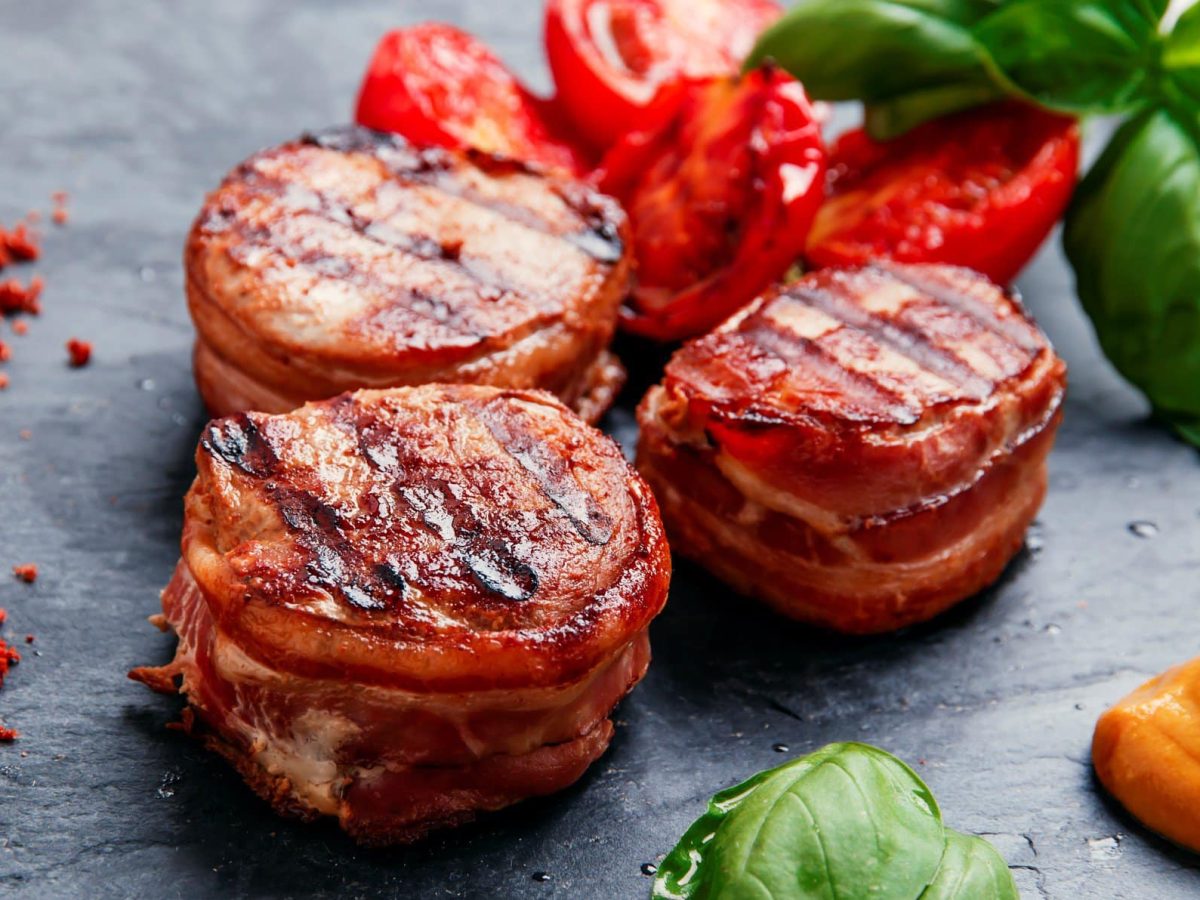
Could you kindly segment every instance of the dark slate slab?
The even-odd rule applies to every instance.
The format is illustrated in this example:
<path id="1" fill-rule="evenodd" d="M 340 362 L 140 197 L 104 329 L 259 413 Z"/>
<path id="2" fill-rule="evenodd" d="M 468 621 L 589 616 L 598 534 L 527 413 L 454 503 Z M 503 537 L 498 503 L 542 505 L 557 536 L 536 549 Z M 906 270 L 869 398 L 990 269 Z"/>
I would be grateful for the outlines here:
<path id="1" fill-rule="evenodd" d="M 301 827 L 275 818 L 222 763 L 164 726 L 178 706 L 124 679 L 130 665 L 166 661 L 172 641 L 145 624 L 176 558 L 181 496 L 192 476 L 191 450 L 203 416 L 189 377 L 190 328 L 181 296 L 180 242 L 202 196 L 232 164 L 259 147 L 347 117 L 361 69 L 377 37 L 389 26 L 433 16 L 448 19 L 484 35 L 538 85 L 543 83 L 538 2 L 323 2 L 10 0 L 0 13 L 0 221 L 12 221 L 62 187 L 71 193 L 72 221 L 45 241 L 46 314 L 13 343 L 12 388 L 0 396 L 0 569 L 32 559 L 43 575 L 32 588 L 0 574 L 0 604 L 11 612 L 6 634 L 38 638 L 0 696 L 0 716 L 24 732 L 20 742 L 0 747 L 0 894 L 22 897 L 394 896 L 636 898 L 649 890 L 641 865 L 658 860 L 714 790 L 831 740 L 871 740 L 918 764 L 956 828 L 989 835 L 1013 865 L 1026 898 L 1183 897 L 1200 893 L 1197 861 L 1145 833 L 1098 793 L 1087 762 L 1091 729 L 1099 711 L 1147 676 L 1197 653 L 1195 615 L 1200 575 L 1200 477 L 1195 453 L 1146 421 L 1144 404 L 1109 370 L 1074 302 L 1070 275 L 1052 248 L 1021 281 L 1026 298 L 1071 364 L 1072 388 L 1037 540 L 993 590 L 929 627 L 867 642 L 832 638 L 783 623 L 681 564 L 669 608 L 653 630 L 656 658 L 648 679 L 621 709 L 614 747 L 577 788 L 408 850 L 360 851 L 330 827 Z M 83 372 L 66 368 L 63 342 L 73 335 L 95 341 L 95 362 Z M 612 425 L 628 439 L 631 397 Z M 1154 537 L 1131 533 L 1134 520 L 1156 523 Z"/>

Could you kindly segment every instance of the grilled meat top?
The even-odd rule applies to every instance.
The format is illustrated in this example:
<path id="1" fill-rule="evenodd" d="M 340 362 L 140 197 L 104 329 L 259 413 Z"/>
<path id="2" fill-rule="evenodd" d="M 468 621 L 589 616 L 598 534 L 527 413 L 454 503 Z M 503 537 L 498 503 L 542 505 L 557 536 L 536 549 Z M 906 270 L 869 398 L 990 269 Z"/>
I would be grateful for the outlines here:
<path id="1" fill-rule="evenodd" d="M 392 675 L 432 672 L 460 653 L 458 674 L 495 665 L 485 651 L 534 648 L 524 669 L 578 665 L 581 673 L 645 627 L 664 602 L 669 561 L 654 500 L 610 439 L 587 427 L 549 394 L 470 386 L 434 386 L 348 394 L 283 415 L 242 414 L 215 421 L 204 430 L 197 453 L 198 477 L 188 497 L 184 555 L 222 629 L 241 636 L 264 655 L 304 664 L 345 666 L 360 663 Z"/>
<path id="2" fill-rule="evenodd" d="M 193 227 L 186 251 L 188 274 L 238 327 L 279 351 L 317 356 L 330 364 L 377 370 L 461 363 L 506 348 L 534 331 L 575 318 L 599 317 L 611 331 L 628 273 L 625 217 L 615 202 L 569 179 L 542 174 L 522 164 L 475 153 L 462 155 L 438 149 L 416 149 L 401 138 L 354 127 L 309 136 L 257 154 L 235 169 L 205 203 Z"/>
<path id="3" fill-rule="evenodd" d="M 769 484 L 843 519 L 894 514 L 944 500 L 974 483 L 997 455 L 1014 448 L 1053 422 L 1065 390 L 1065 366 L 1019 302 L 978 274 L 952 267 L 887 263 L 853 270 L 820 270 L 770 292 L 710 334 L 685 345 L 668 364 L 663 387 L 650 393 L 642 411 L 674 435 L 674 440 L 717 455 L 725 473 L 747 488 Z"/>

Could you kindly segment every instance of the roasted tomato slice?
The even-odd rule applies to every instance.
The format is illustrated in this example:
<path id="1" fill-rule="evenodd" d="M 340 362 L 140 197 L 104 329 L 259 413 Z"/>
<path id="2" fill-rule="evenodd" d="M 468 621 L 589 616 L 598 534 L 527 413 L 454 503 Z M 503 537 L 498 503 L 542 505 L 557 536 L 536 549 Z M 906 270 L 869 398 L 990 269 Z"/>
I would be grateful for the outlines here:
<path id="1" fill-rule="evenodd" d="M 545 25 L 547 52 L 562 104 L 580 132 L 599 148 L 607 148 L 639 123 L 639 113 L 651 104 L 660 86 L 677 77 L 696 78 L 736 74 L 760 32 L 782 13 L 777 0 L 548 0 Z"/>
<path id="2" fill-rule="evenodd" d="M 873 141 L 861 130 L 844 134 L 830 151 L 829 196 L 811 232 L 806 258 L 817 266 L 849 266 L 884 257 L 903 262 L 940 262 L 973 268 L 1001 284 L 1011 281 L 1033 256 L 1065 209 L 1076 181 L 1080 149 L 1079 130 L 1074 120 L 1013 101 L 961 113 L 927 123 L 886 144 Z"/>
<path id="3" fill-rule="evenodd" d="M 558 133 L 549 104 L 531 94 L 484 44 L 450 25 L 431 23 L 392 31 L 379 42 L 360 89 L 356 113 L 356 122 L 370 128 L 398 133 L 417 143 L 455 148 L 470 147 L 578 174 L 588 169 L 579 152 Z"/>
<path id="4" fill-rule="evenodd" d="M 622 319 L 627 330 L 660 340 L 676 340 L 707 331 L 744 305 L 785 273 L 805 248 L 809 228 L 822 201 L 825 176 L 825 155 L 818 122 L 800 83 L 780 70 L 766 67 L 743 76 L 677 81 L 664 88 L 648 112 L 646 129 L 630 133 L 610 150 L 595 176 L 600 188 L 622 202 L 631 221 L 639 279 Z"/>

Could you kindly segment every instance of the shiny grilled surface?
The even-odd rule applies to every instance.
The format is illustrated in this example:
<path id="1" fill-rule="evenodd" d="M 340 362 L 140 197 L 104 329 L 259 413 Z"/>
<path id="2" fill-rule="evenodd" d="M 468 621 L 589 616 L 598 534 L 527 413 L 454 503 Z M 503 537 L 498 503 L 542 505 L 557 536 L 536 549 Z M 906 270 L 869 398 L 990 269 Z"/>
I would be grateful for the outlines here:
<path id="1" fill-rule="evenodd" d="M 712 334 L 687 345 L 668 366 L 668 382 L 727 416 L 761 424 L 816 419 L 828 426 L 845 429 L 910 428 L 923 425 L 951 406 L 987 405 L 1008 382 L 1018 378 L 1051 351 L 1044 337 L 1016 300 L 977 275 L 961 269 L 883 264 L 857 270 L 823 270 L 782 288 Z"/>
<path id="2" fill-rule="evenodd" d="M 416 149 L 399 138 L 354 127 L 320 133 L 259 153 L 238 167 L 208 199 L 194 226 L 187 252 L 189 279 L 244 331 L 280 352 L 305 353 L 353 366 L 382 368 L 464 361 L 505 348 L 535 330 L 579 318 L 611 334 L 624 283 L 624 216 L 614 202 L 573 181 L 543 175 L 522 165 L 480 154 L 461 156 L 436 149 Z M 220 335 L 206 335 L 219 349 Z"/>
<path id="3" fill-rule="evenodd" d="M 433 653 L 441 653 L 447 678 L 457 675 L 451 653 L 463 650 L 466 669 L 504 668 L 498 658 L 507 653 L 526 678 L 541 665 L 582 673 L 635 636 L 662 607 L 670 565 L 653 498 L 612 441 L 584 424 L 548 394 L 469 386 L 438 385 L 346 395 L 284 415 L 241 414 L 212 422 L 204 431 L 197 454 L 199 477 L 189 497 L 184 556 L 224 629 L 260 657 L 284 656 L 316 665 L 353 663 L 397 673 L 407 665 L 427 673 Z M 332 651 L 327 640 L 331 628 L 350 642 Z"/>

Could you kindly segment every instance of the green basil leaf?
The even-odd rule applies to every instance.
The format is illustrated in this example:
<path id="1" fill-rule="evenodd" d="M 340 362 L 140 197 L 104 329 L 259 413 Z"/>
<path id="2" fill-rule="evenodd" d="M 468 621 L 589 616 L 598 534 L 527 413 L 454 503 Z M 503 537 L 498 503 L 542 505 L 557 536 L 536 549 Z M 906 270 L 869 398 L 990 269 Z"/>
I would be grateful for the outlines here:
<path id="1" fill-rule="evenodd" d="M 977 897 L 992 900 L 1019 900 L 1019 894 L 1005 861 L 990 843 L 980 837 L 948 831 L 945 851 L 936 877 L 920 896 L 920 900 L 972 900 Z"/>
<path id="2" fill-rule="evenodd" d="M 1176 425 L 1182 436 L 1200 446 L 1200 125 L 1193 110 L 1190 116 L 1163 108 L 1147 111 L 1124 125 L 1077 190 L 1065 221 L 1064 246 L 1076 275 L 1078 294 L 1095 328 L 1103 350 L 1120 372 L 1145 393 L 1158 413 Z"/>
<path id="3" fill-rule="evenodd" d="M 1154 79 L 1161 43 L 1158 30 L 1167 0 L 1011 0 L 976 26 L 973 33 L 1008 79 L 1032 99 L 1059 111 L 1078 113 L 1120 113 L 1136 108 L 1154 96 Z"/>
<path id="4" fill-rule="evenodd" d="M 870 896 L 873 900 L 1008 900 L 1017 896 L 1006 867 L 987 843 L 945 830 L 935 799 L 920 778 L 904 763 L 881 750 L 859 743 L 832 744 L 814 753 L 758 775 L 715 796 L 705 811 L 660 865 L 651 896 L 663 900 L 715 900 L 734 897 L 755 900 L 853 900 Z"/>
<path id="5" fill-rule="evenodd" d="M 762 35 L 746 62 L 749 69 L 770 58 L 801 80 L 812 97 L 827 100 L 859 100 L 872 103 L 952 83 L 989 84 L 992 76 L 970 29 L 988 13 L 1000 7 L 999 0 L 802 0 Z"/>
<path id="6" fill-rule="evenodd" d="M 1168 81 L 1190 99 L 1191 104 L 1200 105 L 1200 5 L 1194 5 L 1184 12 L 1167 38 L 1162 53 L 1162 70 Z"/>

